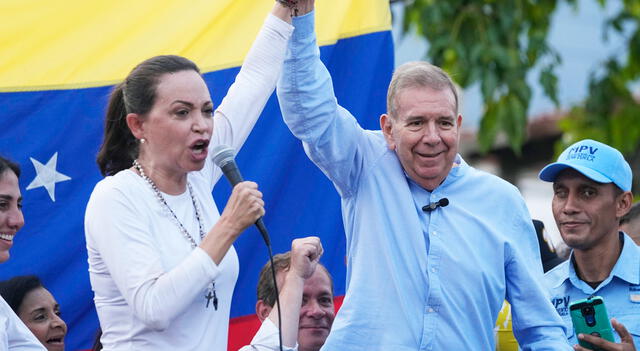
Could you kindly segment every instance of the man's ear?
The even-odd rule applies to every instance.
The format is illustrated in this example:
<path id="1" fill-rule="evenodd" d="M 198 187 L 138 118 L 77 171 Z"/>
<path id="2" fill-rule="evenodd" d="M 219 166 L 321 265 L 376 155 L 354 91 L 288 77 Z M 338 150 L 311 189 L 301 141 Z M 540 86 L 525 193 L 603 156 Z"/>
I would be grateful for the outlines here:
<path id="1" fill-rule="evenodd" d="M 388 146 L 389 150 L 395 150 L 396 147 L 394 138 L 393 137 L 393 124 L 394 122 L 392 117 L 387 114 L 382 114 L 380 118 L 380 127 L 382 131 Z"/>
<path id="2" fill-rule="evenodd" d="M 267 319 L 272 309 L 272 306 L 270 306 L 262 300 L 258 300 L 256 303 L 255 310 L 256 308 L 256 314 L 261 322 L 262 322 L 266 319 Z"/>
<path id="3" fill-rule="evenodd" d="M 633 196 L 631 192 L 627 191 L 621 194 L 620 194 L 616 200 L 616 216 L 618 219 L 624 216 L 630 209 L 633 203 Z"/>
<path id="4" fill-rule="evenodd" d="M 125 118 L 127 125 L 136 139 L 140 139 L 144 138 L 144 134 L 143 121 L 140 115 L 135 113 L 129 113 Z"/>

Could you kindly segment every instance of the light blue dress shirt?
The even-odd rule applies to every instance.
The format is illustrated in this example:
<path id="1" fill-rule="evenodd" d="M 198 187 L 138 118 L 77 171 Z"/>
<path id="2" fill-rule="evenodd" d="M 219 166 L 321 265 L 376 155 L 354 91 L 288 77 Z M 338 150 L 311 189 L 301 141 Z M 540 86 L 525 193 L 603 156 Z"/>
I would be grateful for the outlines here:
<path id="1" fill-rule="evenodd" d="M 545 281 L 551 296 L 551 301 L 567 326 L 570 345 L 578 344 L 577 337 L 574 332 L 569 311 L 569 304 L 574 301 L 585 299 L 593 295 L 602 296 L 610 318 L 615 318 L 624 325 L 633 336 L 636 347 L 640 347 L 640 249 L 628 235 L 622 233 L 624 242 L 622 251 L 609 276 L 595 290 L 577 276 L 573 263 L 573 252 L 570 258 L 545 274 Z M 620 339 L 614 330 L 614 337 L 618 343 Z"/>
<path id="2" fill-rule="evenodd" d="M 431 193 L 408 179 L 395 153 L 389 150 L 381 132 L 363 130 L 352 115 L 336 103 L 329 74 L 319 58 L 319 50 L 315 40 L 313 14 L 294 18 L 294 30 L 278 91 L 278 95 L 285 121 L 296 137 L 302 140 L 307 155 L 333 182 L 342 199 L 342 211 L 347 241 L 347 293 L 322 351 L 396 350 L 495 350 L 494 325 L 505 296 L 513 305 L 513 323 L 515 334 L 525 350 L 569 350 L 561 320 L 555 312 L 542 285 L 542 272 L 535 232 L 526 207 L 517 189 L 499 178 L 474 169 L 458 156 L 454 167 L 441 185 Z M 424 214 L 421 207 L 445 197 L 450 201 L 449 206 Z"/>

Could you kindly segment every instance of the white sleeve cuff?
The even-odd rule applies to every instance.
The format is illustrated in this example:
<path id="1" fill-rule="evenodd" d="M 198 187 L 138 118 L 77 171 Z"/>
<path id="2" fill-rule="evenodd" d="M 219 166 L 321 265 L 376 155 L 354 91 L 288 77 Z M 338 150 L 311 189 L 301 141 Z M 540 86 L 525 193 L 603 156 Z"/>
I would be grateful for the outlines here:
<path id="1" fill-rule="evenodd" d="M 279 340 L 278 329 L 276 325 L 268 318 L 263 321 L 260 328 L 253 338 L 251 342 L 251 346 L 256 350 L 279 350 Z M 297 341 L 296 344 L 293 348 L 289 347 L 283 346 L 283 351 L 297 351 L 298 347 Z"/>
<path id="2" fill-rule="evenodd" d="M 269 13 L 265 21 L 265 26 L 276 31 L 277 32 L 282 34 L 285 39 L 289 38 L 294 29 L 293 25 L 286 22 L 274 15 Z"/>

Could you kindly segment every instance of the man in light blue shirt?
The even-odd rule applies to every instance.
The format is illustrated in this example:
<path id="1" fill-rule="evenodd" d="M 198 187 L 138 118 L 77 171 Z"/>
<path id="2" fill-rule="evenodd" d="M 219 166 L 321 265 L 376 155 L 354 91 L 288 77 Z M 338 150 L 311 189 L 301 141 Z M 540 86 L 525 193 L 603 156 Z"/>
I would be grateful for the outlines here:
<path id="1" fill-rule="evenodd" d="M 499 178 L 471 168 L 457 153 L 461 117 L 458 113 L 457 93 L 449 77 L 440 69 L 426 63 L 408 64 L 398 69 L 389 88 L 388 113 L 381 116 L 381 131 L 363 130 L 351 114 L 337 104 L 332 88 L 331 77 L 320 60 L 314 33 L 313 14 L 294 18 L 295 29 L 277 93 L 285 121 L 295 136 L 302 140 L 308 156 L 331 180 L 341 196 L 343 217 L 347 239 L 347 289 L 345 299 L 322 350 L 334 351 L 385 350 L 401 351 L 426 350 L 491 350 L 495 348 L 493 327 L 505 296 L 513 305 L 513 324 L 516 336 L 524 350 L 569 350 L 562 322 L 553 309 L 541 284 L 542 272 L 536 235 L 526 207 L 517 189 Z"/>
<path id="2" fill-rule="evenodd" d="M 609 316 L 618 320 L 612 322 L 615 332 L 616 344 L 587 334 L 583 339 L 605 350 L 635 350 L 634 343 L 640 343 L 640 249 L 629 236 L 618 230 L 619 220 L 631 207 L 633 197 L 631 192 L 632 174 L 630 166 L 619 151 L 605 144 L 589 139 L 574 143 L 560 155 L 558 161 L 547 166 L 540 172 L 539 178 L 553 183 L 554 195 L 552 205 L 553 214 L 563 239 L 572 250 L 570 259 L 559 265 L 545 275 L 546 284 L 551 294 L 551 301 L 567 326 L 570 344 L 577 344 L 578 340 L 573 330 L 569 308 L 571 302 L 597 295 L 603 297 Z"/>

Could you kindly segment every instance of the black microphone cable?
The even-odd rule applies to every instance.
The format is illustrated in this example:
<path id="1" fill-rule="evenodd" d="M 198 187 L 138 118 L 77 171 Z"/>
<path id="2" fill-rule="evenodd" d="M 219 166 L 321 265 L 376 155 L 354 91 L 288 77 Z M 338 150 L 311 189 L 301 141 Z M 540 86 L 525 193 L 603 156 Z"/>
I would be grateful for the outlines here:
<path id="1" fill-rule="evenodd" d="M 215 164 L 220 167 L 223 173 L 233 187 L 238 183 L 243 181 L 242 175 L 240 173 L 234 158 L 235 154 L 234 150 L 228 146 L 224 145 L 218 145 L 212 149 L 212 159 Z M 268 231 L 263 221 L 262 216 L 254 223 L 262 236 L 268 251 L 275 293 L 276 305 L 278 320 L 279 351 L 283 351 L 282 332 L 281 307 L 279 297 L 279 291 L 277 283 L 275 268 L 273 258 L 272 248 Z"/>
<path id="2" fill-rule="evenodd" d="M 279 290 L 277 284 L 276 274 L 275 269 L 273 258 L 272 248 L 269 242 L 267 246 L 270 262 L 271 269 L 275 292 L 276 300 L 276 304 L 278 319 L 278 327 L 279 347 L 279 351 L 283 351 L 282 342 L 282 330 L 281 311 L 281 307 L 279 299 Z M 268 233 L 266 233 L 267 236 L 268 238 Z M 266 232 L 266 227 L 265 230 Z"/>

